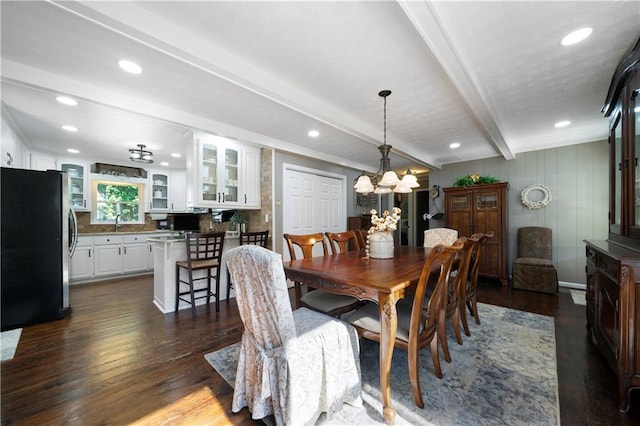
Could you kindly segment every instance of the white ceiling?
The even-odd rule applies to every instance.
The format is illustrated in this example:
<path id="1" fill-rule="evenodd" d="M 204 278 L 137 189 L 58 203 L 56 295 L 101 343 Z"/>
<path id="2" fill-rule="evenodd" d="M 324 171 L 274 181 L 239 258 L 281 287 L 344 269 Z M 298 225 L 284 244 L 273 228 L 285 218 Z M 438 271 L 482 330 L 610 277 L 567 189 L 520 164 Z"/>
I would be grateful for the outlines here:
<path id="1" fill-rule="evenodd" d="M 128 149 L 142 142 L 155 153 L 156 162 L 167 161 L 175 168 L 185 168 L 184 134 L 190 129 L 200 129 L 261 145 L 323 159 L 358 169 L 377 170 L 380 156 L 376 148 L 383 140 L 383 101 L 377 93 L 384 88 L 393 92 L 387 101 L 387 143 L 392 145 L 391 163 L 394 168 L 427 169 L 455 162 L 499 156 L 509 159 L 522 152 L 606 139 L 608 122 L 600 113 L 615 66 L 640 38 L 640 1 L 451 2 L 397 1 L 330 2 L 238 1 L 52 2 L 1 1 L 2 110 L 9 115 L 30 148 L 69 158 L 66 148 L 76 148 L 85 159 L 127 164 Z M 583 26 L 594 27 L 593 35 L 582 43 L 568 47 L 560 46 L 561 37 Z M 144 71 L 136 76 L 119 71 L 117 60 L 130 59 L 140 64 Z M 66 107 L 54 101 L 58 94 L 70 95 L 80 101 L 77 107 Z M 59 129 L 62 124 L 71 124 L 81 129 L 72 135 Z M 571 126 L 556 130 L 554 122 L 570 119 Z M 317 139 L 306 136 L 309 129 L 321 131 Z M 169 156 L 174 151 L 184 155 L 179 161 Z M 456 151 L 448 147 L 453 141 L 462 144 Z"/>

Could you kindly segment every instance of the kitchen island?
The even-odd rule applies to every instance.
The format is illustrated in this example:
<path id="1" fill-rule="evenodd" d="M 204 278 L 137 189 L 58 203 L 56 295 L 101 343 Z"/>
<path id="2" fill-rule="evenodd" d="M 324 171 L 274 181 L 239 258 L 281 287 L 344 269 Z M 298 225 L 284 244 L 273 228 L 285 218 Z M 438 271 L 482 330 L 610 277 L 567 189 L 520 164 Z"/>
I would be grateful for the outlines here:
<path id="1" fill-rule="evenodd" d="M 154 276 L 154 298 L 153 302 L 160 311 L 164 314 L 174 312 L 176 292 L 175 285 L 175 269 L 176 261 L 187 259 L 185 236 L 163 236 L 149 238 L 147 241 L 152 244 L 153 248 Z M 233 247 L 237 247 L 239 242 L 237 236 L 225 236 L 223 248 L 222 262 L 219 279 L 220 287 L 220 300 L 225 300 L 228 295 L 226 294 L 227 284 L 227 271 L 225 257 L 225 252 Z M 180 301 L 178 308 L 180 310 L 190 308 L 190 304 Z M 196 300 L 196 305 L 206 304 L 206 299 Z M 205 273 L 205 271 L 197 271 L 196 273 Z"/>

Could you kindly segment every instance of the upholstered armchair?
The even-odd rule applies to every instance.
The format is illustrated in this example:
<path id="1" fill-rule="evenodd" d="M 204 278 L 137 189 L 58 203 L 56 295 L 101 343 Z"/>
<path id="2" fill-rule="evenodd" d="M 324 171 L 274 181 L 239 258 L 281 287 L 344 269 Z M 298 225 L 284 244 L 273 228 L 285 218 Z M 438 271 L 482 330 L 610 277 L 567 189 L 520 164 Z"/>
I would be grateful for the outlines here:
<path id="1" fill-rule="evenodd" d="M 432 228 L 424 231 L 424 247 L 434 247 L 440 244 L 447 245 L 451 245 L 457 240 L 458 236 L 458 231 L 454 229 L 444 228 Z"/>
<path id="2" fill-rule="evenodd" d="M 518 241 L 518 258 L 514 261 L 513 268 L 513 288 L 558 294 L 558 281 L 556 268 L 552 260 L 552 229 L 541 227 L 524 227 L 518 229 L 517 239 Z"/>
<path id="3" fill-rule="evenodd" d="M 244 327 L 233 395 L 232 411 L 237 412 L 247 406 L 255 420 L 273 414 L 276 425 L 314 424 L 321 412 L 327 412 L 328 417 L 342 409 L 343 402 L 361 406 L 361 390 L 358 335 L 354 327 L 336 318 L 305 308 L 292 311 L 282 262 L 281 255 L 256 245 L 243 245 L 227 252 L 228 267 L 235 286 L 237 304 Z"/>

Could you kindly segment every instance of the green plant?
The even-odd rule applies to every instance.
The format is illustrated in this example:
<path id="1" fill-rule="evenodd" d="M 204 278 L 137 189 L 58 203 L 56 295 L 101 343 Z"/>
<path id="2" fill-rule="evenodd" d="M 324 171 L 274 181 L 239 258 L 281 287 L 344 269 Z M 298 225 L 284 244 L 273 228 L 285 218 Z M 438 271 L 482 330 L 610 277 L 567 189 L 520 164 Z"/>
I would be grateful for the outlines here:
<path id="1" fill-rule="evenodd" d="M 465 187 L 482 184 L 491 184 L 499 182 L 497 178 L 490 176 L 480 176 L 476 174 L 466 176 L 457 178 L 453 184 L 453 186 L 460 187 L 460 186 Z"/>
<path id="2" fill-rule="evenodd" d="M 235 224 L 240 224 L 247 223 L 248 219 L 247 216 L 240 212 L 235 212 L 233 216 L 231 217 L 230 221 Z"/>

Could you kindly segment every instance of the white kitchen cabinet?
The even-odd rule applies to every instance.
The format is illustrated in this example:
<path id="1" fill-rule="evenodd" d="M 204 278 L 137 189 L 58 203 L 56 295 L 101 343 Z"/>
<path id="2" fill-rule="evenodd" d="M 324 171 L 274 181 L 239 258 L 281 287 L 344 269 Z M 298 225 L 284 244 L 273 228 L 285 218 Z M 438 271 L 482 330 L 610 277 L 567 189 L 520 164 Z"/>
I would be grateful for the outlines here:
<path id="1" fill-rule="evenodd" d="M 186 171 L 182 170 L 177 170 L 175 171 L 171 171 L 170 178 L 169 194 L 170 198 L 169 201 L 169 207 L 171 212 L 179 213 L 187 211 L 186 196 Z"/>
<path id="2" fill-rule="evenodd" d="M 243 185 L 250 183 L 245 176 L 247 172 L 255 174 L 251 177 L 260 177 L 259 151 L 251 151 L 255 148 L 221 137 L 200 132 L 196 132 L 188 142 L 187 175 L 187 207 L 242 208 L 248 208 L 256 205 L 254 199 L 251 204 L 247 201 L 256 197 L 256 192 L 252 190 L 251 194 L 244 192 Z M 248 159 L 243 156 L 246 148 L 249 155 Z M 251 163 L 251 171 L 244 169 Z M 251 178 L 251 185 L 255 185 L 255 181 Z"/>
<path id="3" fill-rule="evenodd" d="M 47 154 L 36 152 L 32 152 L 30 155 L 30 169 L 35 170 L 39 170 L 43 171 L 48 170 L 56 170 L 56 158 Z"/>
<path id="4" fill-rule="evenodd" d="M 25 161 L 24 159 L 26 150 L 23 143 L 10 126 L 5 120 L 5 116 L 3 113 L 2 121 L 0 148 L 1 167 L 25 168 Z"/>
<path id="5" fill-rule="evenodd" d="M 75 281 L 92 279 L 94 272 L 93 239 L 93 237 L 85 236 L 79 236 L 77 245 L 73 255 L 70 260 L 69 273 L 71 285 Z"/>
<path id="6" fill-rule="evenodd" d="M 169 173 L 150 170 L 148 171 L 147 198 L 147 204 L 145 210 L 149 212 L 168 212 L 170 209 L 169 203 L 170 181 Z"/>
<path id="7" fill-rule="evenodd" d="M 94 276 L 96 277 L 122 274 L 123 268 L 123 237 L 119 235 L 110 235 L 108 236 L 98 236 L 94 237 L 94 247 L 95 255 Z"/>
<path id="8" fill-rule="evenodd" d="M 148 270 L 149 244 L 146 240 L 145 236 L 139 234 L 137 235 L 125 235 L 123 239 L 124 240 L 122 253 L 123 253 L 122 273 L 126 274 L 136 272 L 140 272 Z"/>
<path id="9" fill-rule="evenodd" d="M 243 147 L 242 162 L 242 185 L 241 183 L 242 195 L 241 200 L 242 207 L 259 209 L 261 206 L 261 157 L 260 148 L 247 146 Z"/>
<path id="10" fill-rule="evenodd" d="M 89 169 L 88 164 L 78 161 L 58 160 L 59 170 L 67 172 L 69 179 L 69 194 L 70 206 L 74 208 L 77 211 L 90 211 L 91 204 L 89 200 L 90 191 L 89 178 Z"/>

